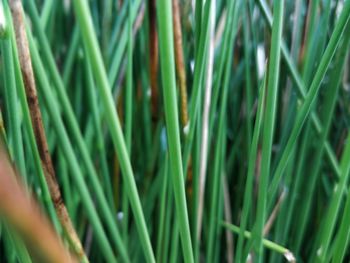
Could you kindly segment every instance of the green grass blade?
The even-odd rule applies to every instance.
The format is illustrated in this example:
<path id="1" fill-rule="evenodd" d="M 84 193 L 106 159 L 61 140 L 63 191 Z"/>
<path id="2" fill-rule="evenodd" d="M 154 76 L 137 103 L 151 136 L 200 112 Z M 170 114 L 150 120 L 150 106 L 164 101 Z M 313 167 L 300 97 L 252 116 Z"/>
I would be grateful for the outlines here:
<path id="1" fill-rule="evenodd" d="M 261 172 L 259 182 L 260 183 L 259 188 L 257 212 L 256 230 L 257 238 L 257 259 L 260 263 L 262 259 L 262 250 L 263 228 L 266 220 L 267 198 L 267 192 L 270 174 L 271 173 L 270 169 L 272 152 L 272 148 L 274 129 L 276 110 L 277 96 L 279 76 L 280 66 L 280 51 L 282 32 L 282 26 L 284 7 L 284 1 L 276 0 L 274 2 L 274 17 L 272 31 L 271 53 L 270 54 L 267 83 L 267 89 L 266 106 L 263 127 L 262 155 L 261 166 Z"/>
<path id="2" fill-rule="evenodd" d="M 261 128 L 263 120 L 264 101 L 266 100 L 266 75 L 259 90 L 258 107 L 256 117 L 251 146 L 250 148 L 247 177 L 245 184 L 245 188 L 243 202 L 242 214 L 240 222 L 240 229 L 238 241 L 235 258 L 235 261 L 240 262 L 244 262 L 245 254 L 242 258 L 243 252 L 244 231 L 247 227 L 248 215 L 250 208 L 252 204 L 253 180 L 254 172 L 257 158 L 258 146 L 259 139 L 261 132 Z"/>
<path id="3" fill-rule="evenodd" d="M 297 88 L 297 90 L 303 100 L 305 100 L 306 96 L 306 88 L 304 83 L 300 76 L 294 63 L 288 52 L 286 44 L 282 41 L 281 48 L 282 54 L 285 61 L 287 65 L 287 68 L 290 73 L 292 79 Z M 339 166 L 334 153 L 331 148 L 328 140 L 325 144 L 326 153 L 331 162 L 336 173 L 339 174 Z M 272 27 L 272 17 L 265 0 L 259 0 L 258 4 L 263 13 L 264 16 L 268 23 L 269 27 Z M 314 112 L 311 112 L 311 118 L 316 131 L 320 134 L 322 130 L 322 126 L 318 117 Z"/>
<path id="4" fill-rule="evenodd" d="M 290 262 L 295 262 L 294 255 L 286 248 L 280 245 L 269 240 L 264 238 L 262 241 L 263 246 L 278 253 L 283 254 L 286 259 Z M 221 225 L 226 228 L 227 228 L 238 235 L 241 231 L 239 227 L 225 222 L 222 222 Z M 252 233 L 248 232 L 249 231 L 244 230 L 244 236 L 247 240 L 248 239 L 252 238 Z"/>
<path id="5" fill-rule="evenodd" d="M 342 219 L 341 218 L 341 222 L 334 244 L 335 250 L 334 248 L 333 261 L 331 261 L 335 263 L 338 262 L 343 262 L 347 247 L 348 247 L 350 232 L 350 224 L 349 226 L 350 218 L 350 196 L 348 193 L 345 206 Z"/>
<path id="6" fill-rule="evenodd" d="M 107 75 L 104 66 L 91 19 L 90 11 L 86 1 L 82 0 L 73 0 L 74 7 L 86 49 L 91 60 L 93 70 L 95 73 L 95 77 L 103 102 L 107 121 L 118 157 L 120 163 L 123 176 L 127 189 L 129 200 L 134 214 L 134 218 L 137 226 L 147 262 L 155 262 L 154 255 L 147 229 L 138 192 L 134 178 L 134 176 L 123 135 L 118 117 L 115 109 L 113 100 L 110 91 Z"/>
<path id="7" fill-rule="evenodd" d="M 347 1 L 336 25 L 328 45 L 321 60 L 312 82 L 309 91 L 306 96 L 305 100 L 298 113 L 296 117 L 295 123 L 288 141 L 286 145 L 281 158 L 277 166 L 270 188 L 270 195 L 274 196 L 277 190 L 278 184 L 283 174 L 283 170 L 284 170 L 287 164 L 291 151 L 296 139 L 299 134 L 304 123 L 306 119 L 309 114 L 317 95 L 322 81 L 332 59 L 342 36 L 350 16 L 350 1 Z"/>
<path id="8" fill-rule="evenodd" d="M 325 223 L 326 227 L 324 227 L 319 239 L 320 241 L 317 247 L 316 262 L 324 262 L 327 255 L 328 250 L 331 240 L 334 228 L 337 218 L 345 187 L 349 177 L 350 167 L 350 133 L 347 138 L 346 143 L 344 150 L 341 161 L 341 177 L 339 183 L 335 185 L 334 194 L 331 200 L 329 208 L 325 219 Z"/>
<path id="9" fill-rule="evenodd" d="M 17 97 L 16 84 L 14 67 L 13 54 L 11 42 L 8 33 L 7 38 L 1 41 L 1 49 L 3 57 L 4 57 L 3 62 L 5 78 L 4 79 L 5 93 L 7 98 L 6 103 L 8 107 L 9 119 L 9 126 L 8 133 L 14 136 L 8 139 L 12 139 L 13 147 L 11 147 L 12 152 L 15 163 L 17 164 L 21 175 L 26 179 L 26 172 L 22 139 L 20 113 L 17 109 L 18 104 Z"/>
<path id="10" fill-rule="evenodd" d="M 159 31 L 160 56 L 162 80 L 163 86 L 166 125 L 167 127 L 167 135 L 171 172 L 176 208 L 176 215 L 182 244 L 182 248 L 185 262 L 190 263 L 194 260 L 190 233 L 185 192 L 184 178 L 181 153 L 178 112 L 177 103 L 175 73 L 174 49 L 173 40 L 172 13 L 171 2 L 167 0 L 158 0 L 158 14 L 157 12 Z"/>

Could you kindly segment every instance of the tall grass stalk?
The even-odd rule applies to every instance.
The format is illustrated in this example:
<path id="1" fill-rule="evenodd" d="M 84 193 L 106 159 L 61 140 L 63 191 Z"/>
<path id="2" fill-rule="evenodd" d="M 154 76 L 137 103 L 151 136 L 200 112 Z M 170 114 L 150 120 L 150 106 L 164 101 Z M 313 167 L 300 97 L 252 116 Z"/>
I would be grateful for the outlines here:
<path id="1" fill-rule="evenodd" d="M 280 61 L 280 50 L 282 34 L 283 19 L 284 5 L 284 1 L 275 0 L 274 3 L 274 14 L 272 30 L 272 38 L 268 68 L 266 106 L 264 116 L 263 136 L 262 149 L 261 172 L 259 182 L 260 185 L 258 197 L 256 230 L 257 238 L 257 245 L 256 249 L 258 258 L 257 257 L 258 262 L 262 262 L 261 260 L 263 251 L 262 250 L 263 227 L 267 216 L 266 210 L 267 206 L 267 192 L 271 166 L 272 145 L 273 139 L 276 114 L 276 110 Z"/>
<path id="2" fill-rule="evenodd" d="M 131 206 L 135 215 L 135 219 L 140 235 L 145 254 L 148 262 L 154 262 L 154 256 L 153 251 L 148 234 L 136 185 L 129 157 L 128 158 L 127 150 L 118 117 L 114 108 L 114 105 L 110 91 L 107 77 L 99 48 L 91 20 L 91 16 L 87 2 L 82 0 L 73 1 L 74 6 L 86 48 L 92 64 L 95 74 L 96 81 L 100 91 L 106 112 L 106 116 L 114 144 L 121 166 Z"/>
<path id="3" fill-rule="evenodd" d="M 178 110 L 176 100 L 176 89 L 174 59 L 174 53 L 172 21 L 172 9 L 170 1 L 162 0 L 158 0 L 158 15 L 160 59 L 162 70 L 162 83 L 164 96 L 165 116 L 167 128 L 167 138 L 172 179 L 176 208 L 176 215 L 181 238 L 183 254 L 185 262 L 191 263 L 194 260 L 190 233 L 189 224 L 185 194 L 185 190 L 183 170 L 181 153 L 178 117 Z"/>

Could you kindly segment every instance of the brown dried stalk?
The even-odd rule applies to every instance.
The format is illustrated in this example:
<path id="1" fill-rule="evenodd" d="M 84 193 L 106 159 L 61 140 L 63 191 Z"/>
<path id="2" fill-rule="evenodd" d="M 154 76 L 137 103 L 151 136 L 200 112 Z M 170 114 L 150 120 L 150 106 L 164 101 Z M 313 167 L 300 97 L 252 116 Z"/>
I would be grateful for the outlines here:
<path id="1" fill-rule="evenodd" d="M 158 100 L 159 96 L 157 79 L 158 73 L 158 68 L 159 64 L 158 55 L 159 50 L 158 47 L 158 36 L 156 26 L 156 0 L 149 0 L 149 25 L 150 29 L 149 33 L 150 63 L 150 75 L 151 97 L 151 104 L 152 118 L 156 120 L 158 113 Z"/>
<path id="2" fill-rule="evenodd" d="M 311 12 L 312 1 L 308 1 L 307 8 L 307 14 L 306 19 L 303 30 L 303 38 L 301 46 L 301 49 L 299 55 L 299 61 L 300 61 L 304 60 L 307 46 L 306 48 L 307 39 L 309 35 L 310 26 Z"/>
<path id="3" fill-rule="evenodd" d="M 175 57 L 176 69 L 178 80 L 180 94 L 181 110 L 181 116 L 182 132 L 186 138 L 188 130 L 187 128 L 189 123 L 188 116 L 188 109 L 187 90 L 186 73 L 184 63 L 183 47 L 182 40 L 181 17 L 180 9 L 178 0 L 172 0 L 173 19 L 174 47 Z M 192 162 L 192 158 L 190 157 L 188 166 L 187 170 L 186 185 L 186 192 L 190 207 L 192 205 L 193 195 L 193 181 Z"/>
<path id="4" fill-rule="evenodd" d="M 1 140 L 0 145 L 0 212 L 1 214 L 21 236 L 29 246 L 27 247 L 40 253 L 34 253 L 43 258 L 42 262 L 63 263 L 77 262 L 64 247 L 62 243 L 56 235 L 54 230 L 47 219 L 43 215 L 34 200 L 28 196 L 26 191 L 17 179 L 15 172 L 10 162 Z"/>
<path id="5" fill-rule="evenodd" d="M 280 196 L 274 208 L 265 225 L 263 231 L 263 236 L 269 235 L 268 234 L 269 232 L 272 227 L 275 220 L 282 204 L 285 199 L 287 192 L 286 194 L 286 190 L 283 190 L 283 191 Z"/>
<path id="6" fill-rule="evenodd" d="M 24 11 L 20 0 L 12 0 L 9 2 L 12 15 L 20 64 L 22 74 L 32 122 L 36 140 L 45 176 L 49 189 L 58 217 L 65 232 L 80 260 L 87 261 L 87 259 L 80 241 L 77 235 L 70 219 L 59 189 L 47 143 L 37 96 L 37 94 L 30 55 L 23 17 Z"/>
<path id="7" fill-rule="evenodd" d="M 178 75 L 180 93 L 181 105 L 181 120 L 184 134 L 185 132 L 185 128 L 188 123 L 188 113 L 187 98 L 187 94 L 186 73 L 184 63 L 183 47 L 182 42 L 181 18 L 179 6 L 179 0 L 172 0 L 173 12 L 173 24 L 174 38 L 175 58 L 177 75 Z"/>

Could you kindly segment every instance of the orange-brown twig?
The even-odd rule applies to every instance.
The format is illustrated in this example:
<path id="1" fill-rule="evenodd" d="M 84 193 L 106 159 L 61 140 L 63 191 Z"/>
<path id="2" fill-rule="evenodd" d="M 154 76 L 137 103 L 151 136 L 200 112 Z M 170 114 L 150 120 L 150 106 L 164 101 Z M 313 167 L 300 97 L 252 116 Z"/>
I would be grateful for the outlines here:
<path id="1" fill-rule="evenodd" d="M 188 123 L 187 88 L 186 77 L 186 73 L 184 63 L 184 58 L 182 40 L 181 18 L 178 0 L 173 0 L 173 21 L 174 41 L 175 55 L 176 69 L 179 81 L 180 96 L 181 102 L 181 119 L 183 131 Z"/>
<path id="2" fill-rule="evenodd" d="M 20 0 L 13 0 L 9 1 L 12 14 L 20 65 L 30 112 L 33 127 L 36 140 L 45 176 L 54 205 L 59 219 L 64 230 L 76 253 L 81 260 L 87 261 L 83 248 L 70 219 L 62 198 L 56 178 L 50 154 L 48 148 L 47 142 L 38 101 L 36 88 L 27 38 L 25 30 L 25 25 L 23 19 L 23 8 Z"/>
<path id="3" fill-rule="evenodd" d="M 187 88 L 186 73 L 184 62 L 183 46 L 182 41 L 181 17 L 179 4 L 179 0 L 172 0 L 173 20 L 174 46 L 176 69 L 178 79 L 178 83 L 180 95 L 181 118 L 182 132 L 186 138 L 187 135 L 187 127 L 189 123 L 188 110 Z M 193 178 L 192 163 L 192 159 L 190 156 L 189 163 L 187 169 L 186 186 L 187 198 L 190 200 L 189 205 L 192 206 L 193 194 Z"/>
<path id="4" fill-rule="evenodd" d="M 0 213 L 18 232 L 27 243 L 31 249 L 35 249 L 42 258 L 42 262 L 63 263 L 61 262 L 68 263 L 78 262 L 66 250 L 54 231 L 48 220 L 44 217 L 39 208 L 32 198 L 28 197 L 27 193 L 22 185 L 17 181 L 17 177 L 2 143 L 0 141 Z"/>
<path id="5" fill-rule="evenodd" d="M 286 190 L 283 190 L 283 191 L 280 196 L 276 204 L 267 221 L 264 227 L 263 231 L 263 235 L 266 236 L 269 234 L 270 229 L 271 229 L 279 211 L 281 206 L 287 195 Z"/>

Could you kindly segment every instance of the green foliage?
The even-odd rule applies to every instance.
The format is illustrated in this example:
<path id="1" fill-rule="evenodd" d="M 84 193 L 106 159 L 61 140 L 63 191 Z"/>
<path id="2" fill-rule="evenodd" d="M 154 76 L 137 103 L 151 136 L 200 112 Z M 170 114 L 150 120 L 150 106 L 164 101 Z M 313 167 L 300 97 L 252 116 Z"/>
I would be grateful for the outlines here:
<path id="1" fill-rule="evenodd" d="M 349 259 L 350 213 L 349 174 L 350 170 L 350 106 L 349 80 L 350 0 L 294 0 L 214 0 L 178 1 L 181 19 L 182 45 L 174 41 L 173 9 L 171 0 L 156 0 L 156 24 L 152 24 L 150 10 L 153 0 L 95 1 L 80 0 L 64 1 L 25 0 L 23 4 L 26 17 L 26 26 L 38 95 L 50 151 L 63 199 L 89 260 L 95 262 L 246 262 L 248 257 L 255 262 L 343 262 Z M 58 219 L 51 199 L 36 143 L 18 57 L 18 50 L 8 0 L 1 0 L 0 13 L 0 77 L 1 135 L 6 143 L 11 159 L 29 192 L 33 194 L 62 240 L 67 240 Z M 35 262 L 30 250 L 10 224 L 0 221 L 0 262 Z M 184 128 L 180 121 L 183 107 L 179 92 L 178 49 L 182 49 L 187 88 L 189 122 Z M 158 94 L 152 93 L 152 63 L 157 63 L 156 81 Z M 157 55 L 151 55 L 153 26 L 157 31 Z M 199 212 L 201 202 L 203 211 Z"/>

